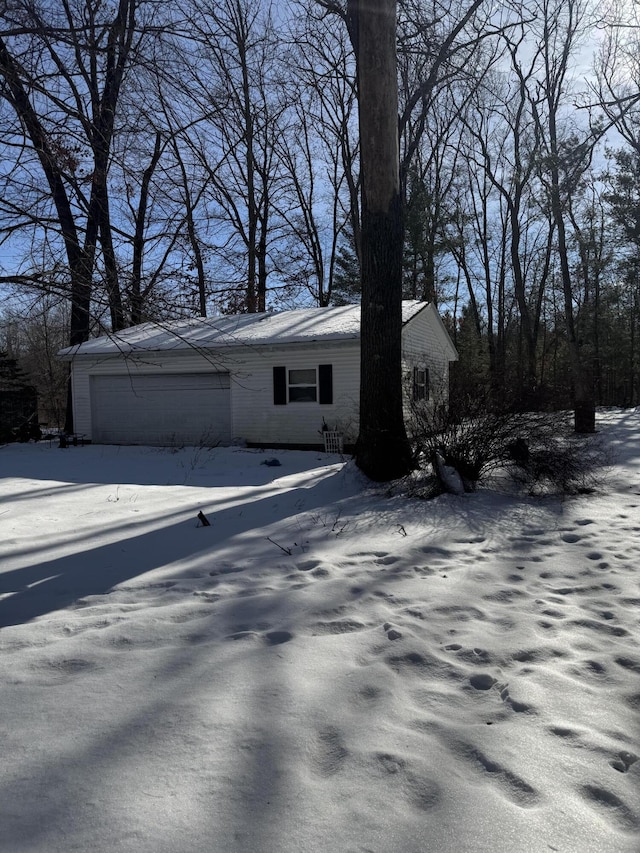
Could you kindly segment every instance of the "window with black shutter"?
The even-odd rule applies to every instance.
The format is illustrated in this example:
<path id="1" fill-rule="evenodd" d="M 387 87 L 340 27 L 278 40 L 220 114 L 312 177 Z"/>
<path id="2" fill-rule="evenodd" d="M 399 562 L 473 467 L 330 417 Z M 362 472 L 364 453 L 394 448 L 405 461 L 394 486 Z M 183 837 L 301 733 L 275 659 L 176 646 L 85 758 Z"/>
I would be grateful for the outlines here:
<path id="1" fill-rule="evenodd" d="M 331 364 L 324 364 L 314 368 L 288 368 L 284 366 L 273 367 L 273 393 L 274 405 L 285 405 L 289 403 L 313 403 L 317 402 L 323 405 L 329 405 L 333 403 L 333 372 Z"/>
<path id="2" fill-rule="evenodd" d="M 429 369 L 425 367 L 419 367 L 417 366 L 413 368 L 413 401 L 425 401 L 429 399 Z"/>

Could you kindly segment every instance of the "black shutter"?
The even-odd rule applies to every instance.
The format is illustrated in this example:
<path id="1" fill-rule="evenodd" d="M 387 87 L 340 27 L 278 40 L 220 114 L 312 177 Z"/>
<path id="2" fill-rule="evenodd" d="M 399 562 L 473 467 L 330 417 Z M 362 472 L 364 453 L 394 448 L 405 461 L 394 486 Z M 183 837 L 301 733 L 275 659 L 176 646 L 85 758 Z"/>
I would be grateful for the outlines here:
<path id="1" fill-rule="evenodd" d="M 286 405 L 287 401 L 286 367 L 282 366 L 273 366 L 273 397 L 274 405 Z"/>
<path id="2" fill-rule="evenodd" d="M 319 365 L 318 371 L 319 381 L 319 404 L 333 404 L 332 364 L 326 364 L 324 365 Z"/>

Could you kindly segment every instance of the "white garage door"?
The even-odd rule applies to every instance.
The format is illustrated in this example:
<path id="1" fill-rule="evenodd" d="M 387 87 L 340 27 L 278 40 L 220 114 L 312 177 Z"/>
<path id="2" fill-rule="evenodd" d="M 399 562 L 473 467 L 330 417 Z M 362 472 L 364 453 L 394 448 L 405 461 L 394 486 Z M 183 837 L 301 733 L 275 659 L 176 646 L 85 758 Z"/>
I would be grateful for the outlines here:
<path id="1" fill-rule="evenodd" d="M 92 440 L 96 443 L 171 445 L 196 444 L 215 445 L 229 443 L 231 438 L 230 380 L 228 372 L 205 374 L 184 374 L 104 375 L 91 377 Z"/>

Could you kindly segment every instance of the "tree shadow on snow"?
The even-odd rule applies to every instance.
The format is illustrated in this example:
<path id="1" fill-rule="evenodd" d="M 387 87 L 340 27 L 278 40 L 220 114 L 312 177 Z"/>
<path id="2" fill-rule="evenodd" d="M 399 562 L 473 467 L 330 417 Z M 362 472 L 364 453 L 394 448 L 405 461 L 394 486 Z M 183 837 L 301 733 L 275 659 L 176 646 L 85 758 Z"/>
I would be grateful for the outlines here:
<path id="1" fill-rule="evenodd" d="M 341 461 L 339 456 L 316 451 L 282 450 L 263 450 L 238 447 L 190 447 L 174 448 L 102 445 L 72 446 L 62 450 L 46 441 L 35 444 L 16 444 L 0 446 L 0 477 L 11 477 L 68 484 L 139 485 L 185 485 L 199 487 L 238 487 L 266 485 L 285 476 L 303 473 L 310 468 L 337 464 Z M 276 464 L 267 464 L 276 459 Z"/>
<path id="2" fill-rule="evenodd" d="M 341 472 L 316 471 L 310 471 L 306 481 L 296 477 L 297 486 L 288 490 L 275 489 L 267 494 L 257 489 L 242 493 L 232 500 L 227 494 L 222 498 L 223 509 L 217 509 L 214 495 L 208 503 L 201 501 L 183 504 L 173 513 L 152 521 L 146 519 L 135 526 L 144 526 L 147 531 L 130 536 L 124 535 L 108 544 L 91 547 L 92 540 L 100 535 L 99 530 L 78 539 L 70 531 L 69 542 L 77 547 L 81 542 L 89 546 L 80 552 L 65 555 L 0 574 L 0 618 L 0 628 L 23 623 L 48 613 L 66 608 L 83 597 L 104 594 L 117 585 L 157 569 L 170 566 L 179 573 L 179 563 L 192 564 L 194 560 L 213 563 L 215 549 L 234 536 L 247 533 L 324 505 L 335 495 L 335 479 Z M 198 528 L 197 513 L 203 509 L 210 523 L 210 527 Z M 34 554 L 48 551 L 47 547 L 39 548 L 36 542 L 33 549 Z M 122 524 L 120 534 L 126 534 L 133 528 Z"/>

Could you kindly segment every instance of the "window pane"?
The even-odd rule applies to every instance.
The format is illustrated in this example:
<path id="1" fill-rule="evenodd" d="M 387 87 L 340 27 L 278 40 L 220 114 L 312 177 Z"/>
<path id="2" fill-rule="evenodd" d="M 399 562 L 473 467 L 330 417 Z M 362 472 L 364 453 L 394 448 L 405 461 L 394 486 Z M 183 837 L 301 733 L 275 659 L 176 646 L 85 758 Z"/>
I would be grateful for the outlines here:
<path id="1" fill-rule="evenodd" d="M 315 385 L 316 381 L 316 371 L 314 367 L 310 369 L 295 369 L 289 370 L 289 385 Z"/>
<path id="2" fill-rule="evenodd" d="M 316 402 L 316 386 L 303 386 L 290 386 L 289 391 L 289 402 Z"/>

